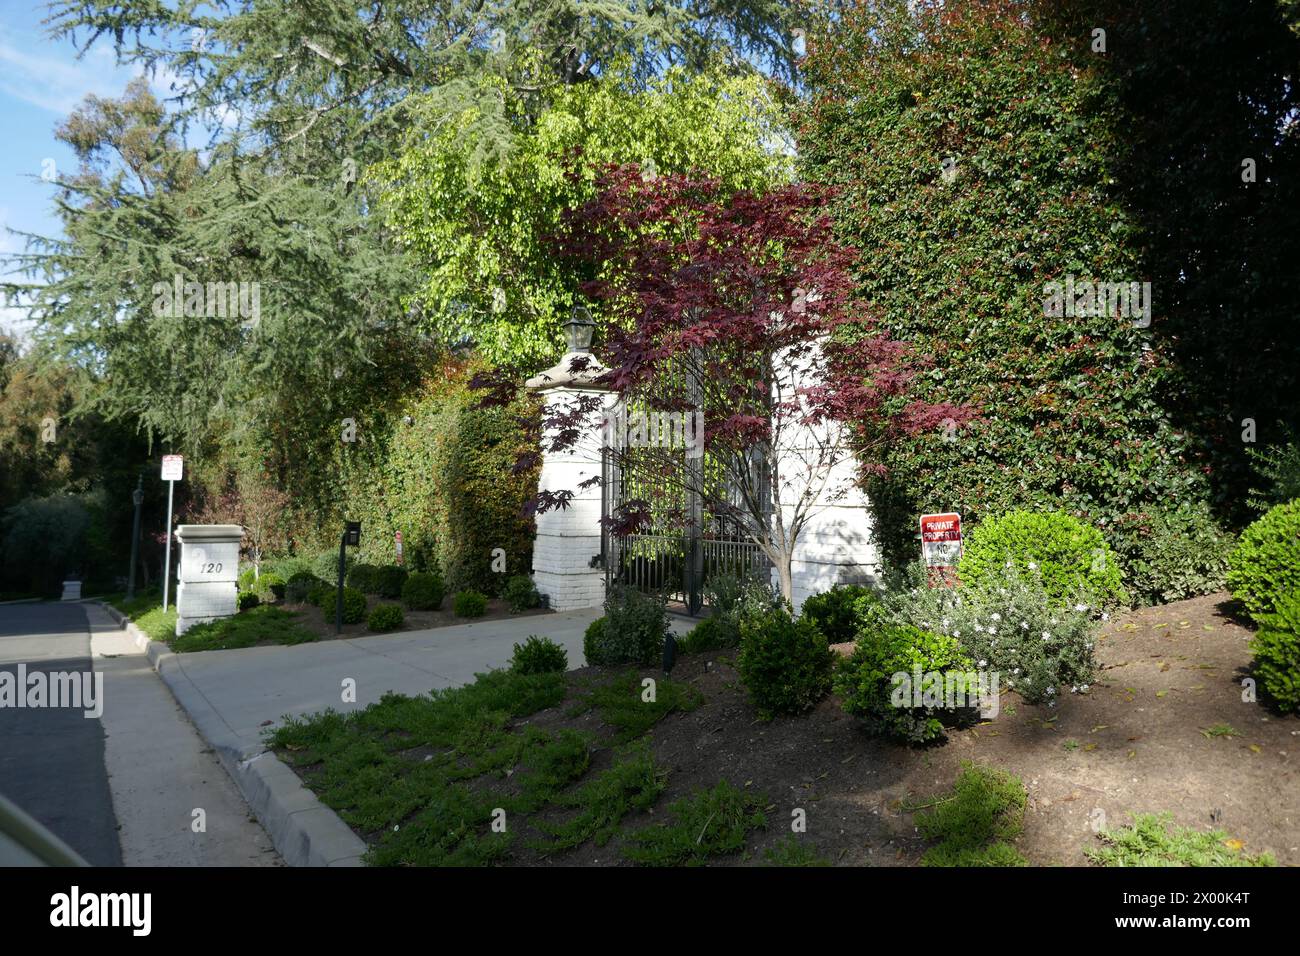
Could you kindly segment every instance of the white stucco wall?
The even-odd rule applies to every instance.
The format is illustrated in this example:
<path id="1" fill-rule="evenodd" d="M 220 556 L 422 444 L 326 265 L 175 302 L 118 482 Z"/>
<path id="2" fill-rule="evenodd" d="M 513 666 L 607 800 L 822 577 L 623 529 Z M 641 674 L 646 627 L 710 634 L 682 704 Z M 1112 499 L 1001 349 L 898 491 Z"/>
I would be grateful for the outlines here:
<path id="1" fill-rule="evenodd" d="M 542 490 L 570 490 L 575 494 L 569 508 L 538 515 L 533 563 L 535 585 L 548 596 L 552 607 L 560 610 L 599 606 L 604 598 L 604 571 L 589 564 L 600 551 L 601 487 L 579 488 L 582 482 L 601 475 L 600 412 L 592 412 L 583 440 L 572 451 L 544 456 L 539 485 Z M 792 564 L 793 603 L 797 612 L 806 598 L 840 583 L 865 583 L 880 575 L 880 560 L 867 499 L 857 487 L 857 464 L 849 454 L 835 454 L 797 543 Z M 795 501 L 823 474 L 810 466 L 828 438 L 838 440 L 838 425 L 827 423 L 816 426 L 787 426 L 780 442 L 783 481 L 778 491 L 788 528 Z M 603 394 L 605 410 L 615 407 L 614 395 L 580 390 L 565 386 L 540 391 L 547 404 L 570 402 L 576 394 Z M 790 372 L 789 386 L 808 384 L 808 376 L 797 369 Z M 780 584 L 774 569 L 773 585 Z"/>

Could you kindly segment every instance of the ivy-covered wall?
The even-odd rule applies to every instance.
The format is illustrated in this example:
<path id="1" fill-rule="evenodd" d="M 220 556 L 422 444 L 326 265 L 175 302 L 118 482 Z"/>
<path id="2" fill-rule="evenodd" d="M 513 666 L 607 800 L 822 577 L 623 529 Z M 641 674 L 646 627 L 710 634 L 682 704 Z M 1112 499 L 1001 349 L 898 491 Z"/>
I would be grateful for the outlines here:
<path id="1" fill-rule="evenodd" d="M 838 239 L 860 250 L 856 272 L 863 293 L 892 335 L 933 359 L 913 383 L 913 394 L 927 401 L 968 403 L 979 419 L 949 434 L 937 430 L 894 445 L 882 458 L 887 473 L 866 478 L 887 555 L 895 561 L 916 556 L 916 517 L 923 511 L 955 510 L 972 519 L 1017 507 L 1065 508 L 1098 525 L 1109 536 L 1123 516 L 1188 506 L 1229 520 L 1240 491 L 1218 481 L 1226 470 L 1214 455 L 1245 456 L 1207 431 L 1244 414 L 1203 387 L 1192 392 L 1183 347 L 1189 334 L 1205 339 L 1215 316 L 1195 312 L 1170 263 L 1191 263 L 1192 241 L 1155 230 L 1134 171 L 1143 165 L 1133 150 L 1148 147 L 1147 176 L 1168 181 L 1151 145 L 1134 137 L 1150 117 L 1135 117 L 1133 92 L 1144 67 L 1170 77 L 1186 48 L 1146 49 L 1133 37 L 1142 17 L 1108 20 L 1105 4 L 1057 6 L 1045 3 L 951 0 L 915 17 L 900 0 L 854 6 L 815 47 L 807 67 L 813 99 L 799 130 L 800 159 L 807 178 L 839 188 L 832 210 Z M 1150 323 L 1142 315 L 1053 315 L 1046 306 L 1047 282 L 1152 282 Z M 1219 355 L 1196 369 L 1195 376 L 1227 377 L 1242 360 L 1229 328 L 1218 329 Z M 1123 42 L 1127 61 L 1094 52 L 1088 22 L 1111 25 L 1110 42 Z M 1286 397 L 1255 390 L 1260 422 L 1283 409 Z M 1236 155 L 1225 159 L 1225 176 L 1238 177 Z M 1184 217 L 1183 229 L 1197 230 L 1196 217 Z M 1202 402 L 1194 416 L 1186 408 L 1191 397 Z M 1294 356 L 1295 344 L 1272 337 Z"/>
<path id="2" fill-rule="evenodd" d="M 470 587 L 494 596 L 507 576 L 530 572 L 534 524 L 522 511 L 527 500 L 537 492 L 537 470 L 513 473 L 520 452 L 532 447 L 524 419 L 531 413 L 524 405 L 479 410 L 479 396 L 467 387 L 469 368 L 450 362 L 434 372 L 425 387 L 411 396 L 401 411 L 393 416 L 387 435 L 344 462 L 346 517 L 364 524 L 359 559 L 384 565 L 395 562 L 394 532 L 401 531 L 407 565 L 418 570 L 435 566 L 443 572 L 450 592 Z M 495 548 L 504 551 L 504 565 L 493 561 Z"/>

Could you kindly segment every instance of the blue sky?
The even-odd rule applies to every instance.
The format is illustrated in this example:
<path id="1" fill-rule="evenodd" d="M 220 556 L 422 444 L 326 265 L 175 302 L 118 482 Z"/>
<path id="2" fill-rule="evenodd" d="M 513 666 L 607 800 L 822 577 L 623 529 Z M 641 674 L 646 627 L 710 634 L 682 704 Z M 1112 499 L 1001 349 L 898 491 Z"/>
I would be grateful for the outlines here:
<path id="1" fill-rule="evenodd" d="M 0 0 L 0 155 L 0 226 L 48 235 L 58 233 L 57 223 L 51 212 L 52 187 L 40 178 L 49 159 L 58 173 L 69 172 L 76 166 L 72 152 L 54 139 L 53 130 L 86 95 L 119 96 L 137 69 L 116 65 L 111 43 L 98 43 L 80 60 L 71 41 L 50 40 L 41 22 L 46 16 L 45 4 L 34 0 Z M 0 227 L 0 252 L 21 251 L 24 242 Z M 20 310 L 0 307 L 0 327 L 13 328 L 22 314 Z M 165 80 L 153 84 L 160 95 L 167 93 Z"/>

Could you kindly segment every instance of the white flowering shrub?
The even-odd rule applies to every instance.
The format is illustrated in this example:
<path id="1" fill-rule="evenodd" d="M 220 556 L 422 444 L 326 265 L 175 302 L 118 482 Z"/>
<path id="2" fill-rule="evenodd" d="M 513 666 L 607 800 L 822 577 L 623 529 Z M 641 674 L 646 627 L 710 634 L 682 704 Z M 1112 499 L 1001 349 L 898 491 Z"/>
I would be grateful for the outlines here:
<path id="1" fill-rule="evenodd" d="M 1064 694 L 1086 692 L 1097 671 L 1094 649 L 1098 610 L 1082 602 L 1054 608 L 1041 582 L 1034 578 L 1032 567 L 1026 575 L 1009 566 L 999 578 L 978 589 L 967 587 L 950 588 L 928 587 L 923 566 L 916 566 L 893 582 L 883 601 L 889 619 L 956 639 L 980 670 L 999 672 L 999 685 L 1017 691 L 1027 702 L 1053 705 Z"/>

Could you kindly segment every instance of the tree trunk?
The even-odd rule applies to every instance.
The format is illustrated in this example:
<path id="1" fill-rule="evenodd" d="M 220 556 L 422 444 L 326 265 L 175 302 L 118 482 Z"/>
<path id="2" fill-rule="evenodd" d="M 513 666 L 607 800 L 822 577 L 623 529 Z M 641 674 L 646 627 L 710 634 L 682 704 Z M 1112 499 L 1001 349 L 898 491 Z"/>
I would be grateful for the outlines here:
<path id="1" fill-rule="evenodd" d="M 793 608 L 793 599 L 792 595 L 793 587 L 791 554 L 787 551 L 781 553 L 776 563 L 780 585 L 781 595 Z"/>

